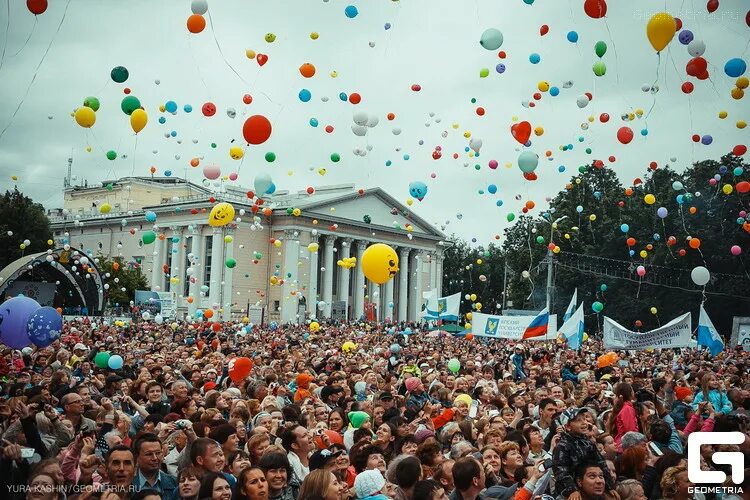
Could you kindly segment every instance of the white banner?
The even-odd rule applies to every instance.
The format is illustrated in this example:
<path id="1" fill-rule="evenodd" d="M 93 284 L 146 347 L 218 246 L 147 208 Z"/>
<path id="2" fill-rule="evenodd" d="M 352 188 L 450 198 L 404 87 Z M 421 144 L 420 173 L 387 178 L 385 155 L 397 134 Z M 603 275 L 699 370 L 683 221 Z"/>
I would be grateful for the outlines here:
<path id="1" fill-rule="evenodd" d="M 665 325 L 650 331 L 641 333 L 631 331 L 606 316 L 604 318 L 604 348 L 610 350 L 644 350 L 652 348 L 680 348 L 689 346 L 691 338 L 691 317 L 689 312 L 674 319 Z"/>
<path id="2" fill-rule="evenodd" d="M 472 327 L 472 335 L 477 336 L 511 339 L 517 340 L 521 339 L 526 329 L 537 316 L 509 316 L 491 315 L 473 312 L 471 321 Z M 555 340 L 557 337 L 557 320 L 556 315 L 549 315 L 548 335 L 525 339 L 534 341 Z"/>
<path id="3" fill-rule="evenodd" d="M 165 319 L 173 318 L 175 315 L 175 309 L 176 305 L 175 300 L 176 296 L 175 292 L 157 292 L 158 294 L 161 310 L 160 308 L 160 312 L 161 316 Z"/>
<path id="4" fill-rule="evenodd" d="M 427 301 L 424 319 L 438 319 L 450 321 L 458 321 L 461 298 L 461 292 L 445 297 L 436 297 L 436 293 L 430 296 Z"/>

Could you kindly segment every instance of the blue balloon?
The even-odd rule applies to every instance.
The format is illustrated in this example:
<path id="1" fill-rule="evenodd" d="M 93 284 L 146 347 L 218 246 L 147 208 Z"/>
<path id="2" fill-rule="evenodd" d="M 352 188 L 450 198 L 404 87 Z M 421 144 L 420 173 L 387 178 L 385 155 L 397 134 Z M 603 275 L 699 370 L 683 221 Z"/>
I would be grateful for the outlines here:
<path id="1" fill-rule="evenodd" d="M 358 11 L 357 7 L 353 5 L 350 5 L 345 8 L 345 16 L 351 19 L 354 18 L 358 15 Z"/>
<path id="2" fill-rule="evenodd" d="M 172 175 L 172 174 L 171 170 L 167 170 L 164 172 L 164 176 L 169 177 Z"/>
<path id="3" fill-rule="evenodd" d="M 504 73 L 506 71 L 506 67 L 505 64 L 501 63 L 498 63 L 496 66 L 496 72 L 500 74 Z"/>
<path id="4" fill-rule="evenodd" d="M 600 286 L 600 290 L 603 292 L 606 292 L 608 288 L 609 287 L 605 284 L 601 284 Z"/>
<path id="5" fill-rule="evenodd" d="M 155 222 L 157 218 L 157 216 L 155 212 L 151 211 L 147 211 L 145 215 L 145 217 L 146 221 L 151 222 Z"/>
<path id="6" fill-rule="evenodd" d="M 562 173 L 565 172 L 566 168 L 564 165 L 560 165 L 559 167 L 558 165 L 558 172 Z"/>
<path id="7" fill-rule="evenodd" d="M 579 37 L 578 33 L 575 31 L 571 31 L 567 33 L 567 40 L 572 43 L 576 43 L 578 41 Z"/>
<path id="8" fill-rule="evenodd" d="M 420 202 L 426 196 L 428 189 L 427 185 L 421 181 L 414 181 L 409 184 L 409 193 L 412 197 L 417 198 Z"/>
<path id="9" fill-rule="evenodd" d="M 583 212 L 584 208 L 580 205 L 576 207 L 577 214 L 578 212 L 579 214 Z"/>
<path id="10" fill-rule="evenodd" d="M 308 102 L 310 101 L 312 96 L 311 92 L 307 89 L 303 89 L 299 91 L 299 97 L 300 101 L 304 102 Z"/>
<path id="11" fill-rule="evenodd" d="M 269 326 L 272 331 L 275 331 L 278 327 L 278 323 L 276 321 L 272 321 Z"/>
<path id="12" fill-rule="evenodd" d="M 177 111 L 177 103 L 171 100 L 165 103 L 165 109 L 167 112 L 174 113 Z"/>
<path id="13" fill-rule="evenodd" d="M 629 250 L 629 254 L 631 257 L 635 255 L 635 251 L 633 250 Z"/>
<path id="14" fill-rule="evenodd" d="M 719 170 L 720 174 L 726 174 L 728 170 L 728 168 L 727 167 L 722 165 L 722 166 L 719 167 Z M 715 180 L 721 180 L 719 179 L 721 178 L 717 179 Z"/>
<path id="15" fill-rule="evenodd" d="M 174 131 L 171 131 L 170 135 L 172 136 L 170 137 L 175 137 L 177 136 L 177 132 L 173 130 Z"/>
<path id="16" fill-rule="evenodd" d="M 561 90 L 557 87 L 554 86 L 549 89 L 549 92 L 552 97 L 559 95 L 560 91 Z"/>
<path id="17" fill-rule="evenodd" d="M 540 55 L 536 53 L 532 53 L 529 57 L 529 61 L 533 64 L 538 64 L 541 60 L 541 59 Z"/>
<path id="18" fill-rule="evenodd" d="M 498 207 L 502 207 L 504 203 L 503 200 L 497 200 L 496 202 L 496 206 Z"/>
<path id="19" fill-rule="evenodd" d="M 270 186 L 266 191 L 265 194 L 273 194 L 276 190 L 276 185 L 272 182 Z"/>
<path id="20" fill-rule="evenodd" d="M 657 209 L 657 214 L 659 218 L 663 219 L 667 217 L 668 215 L 668 209 L 665 207 L 661 207 Z"/>
<path id="21" fill-rule="evenodd" d="M 166 118 L 162 116 L 160 117 L 159 117 L 158 121 L 160 124 L 164 124 L 166 122 Z"/>
<path id="22" fill-rule="evenodd" d="M 497 191 L 497 186 L 494 184 L 490 184 L 487 189 L 487 191 L 491 194 L 495 194 Z"/>
<path id="23" fill-rule="evenodd" d="M 195 318 L 200 319 L 203 317 L 203 311 L 199 309 L 197 309 L 194 314 L 195 316 Z"/>
<path id="24" fill-rule="evenodd" d="M 390 166 L 392 165 L 392 161 L 391 160 L 387 160 L 385 163 L 386 166 Z"/>
<path id="25" fill-rule="evenodd" d="M 648 134 L 648 129 L 645 128 L 640 131 L 640 132 L 642 136 L 647 136 Z"/>
<path id="26" fill-rule="evenodd" d="M 111 355 L 108 361 L 108 367 L 113 370 L 117 370 L 123 367 L 124 362 L 122 357 L 120 355 L 114 354 L 116 355 Z"/>
<path id="27" fill-rule="evenodd" d="M 629 225 L 623 223 L 620 227 L 621 232 L 627 234 L 629 231 Z"/>
<path id="28" fill-rule="evenodd" d="M 309 124 L 313 127 L 317 127 L 319 123 L 319 122 L 316 118 L 312 118 L 309 120 Z"/>
<path id="29" fill-rule="evenodd" d="M 661 237 L 660 234 L 656 233 L 654 233 L 652 237 L 655 241 L 660 241 Z"/>
<path id="30" fill-rule="evenodd" d="M 713 140 L 712 136 L 707 134 L 708 135 L 704 135 L 701 139 L 701 143 L 705 145 L 710 145 L 713 141 Z"/>
<path id="31" fill-rule="evenodd" d="M 676 202 L 681 205 L 684 203 L 684 195 L 681 194 L 676 196 Z"/>
<path id="32" fill-rule="evenodd" d="M 688 45 L 689 43 L 693 41 L 694 37 L 693 33 L 689 30 L 683 30 L 679 33 L 678 38 L 679 42 L 684 45 Z"/>
<path id="33" fill-rule="evenodd" d="M 404 160 L 408 160 L 410 159 L 410 155 L 408 154 L 404 154 L 403 157 Z"/>
<path id="34" fill-rule="evenodd" d="M 346 93 L 342 92 L 339 95 L 340 100 L 346 102 L 348 99 L 348 97 Z"/>
<path id="35" fill-rule="evenodd" d="M 385 30 L 389 30 L 391 27 L 391 23 L 385 23 L 384 28 Z"/>
<path id="36" fill-rule="evenodd" d="M 735 167 L 735 168 L 733 171 L 734 176 L 740 176 L 744 173 L 744 169 L 741 167 Z"/>
<path id="37" fill-rule="evenodd" d="M 13 349 L 21 349 L 27 346 L 31 343 L 28 332 L 27 325 L 29 320 L 33 313 L 41 307 L 38 302 L 30 298 L 23 296 L 18 296 L 7 300 L 0 305 L 0 342 Z"/>
<path id="38" fill-rule="evenodd" d="M 45 306 L 38 309 L 32 314 L 27 323 L 27 329 L 29 337 L 32 343 L 39 347 L 46 347 L 59 339 L 63 325 L 62 317 L 54 307 Z"/>
<path id="39" fill-rule="evenodd" d="M 746 72 L 747 68 L 747 64 L 743 59 L 739 58 L 733 58 L 728 61 L 725 65 L 724 70 L 727 75 L 731 77 L 736 78 L 742 76 Z"/>
<path id="40" fill-rule="evenodd" d="M 187 113 L 193 112 L 192 111 L 193 109 L 191 105 L 189 104 L 185 104 L 183 108 L 183 110 Z"/>

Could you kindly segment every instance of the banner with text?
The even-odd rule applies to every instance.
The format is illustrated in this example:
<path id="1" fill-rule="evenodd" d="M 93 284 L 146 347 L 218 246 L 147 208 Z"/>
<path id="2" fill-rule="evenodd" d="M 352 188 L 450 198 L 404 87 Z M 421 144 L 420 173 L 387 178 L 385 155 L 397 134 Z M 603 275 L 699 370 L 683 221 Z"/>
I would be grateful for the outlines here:
<path id="1" fill-rule="evenodd" d="M 478 336 L 519 340 L 523 335 L 525 330 L 537 316 L 509 316 L 491 315 L 474 312 L 471 319 L 472 329 L 472 335 Z M 549 323 L 549 327 L 547 335 L 528 339 L 526 340 L 554 340 L 557 336 L 557 320 L 556 315 L 550 315 Z"/>
<path id="2" fill-rule="evenodd" d="M 690 312 L 674 319 L 663 326 L 647 332 L 632 332 L 608 317 L 604 316 L 604 348 L 611 350 L 643 350 L 655 348 L 677 348 L 688 347 L 692 333 Z"/>

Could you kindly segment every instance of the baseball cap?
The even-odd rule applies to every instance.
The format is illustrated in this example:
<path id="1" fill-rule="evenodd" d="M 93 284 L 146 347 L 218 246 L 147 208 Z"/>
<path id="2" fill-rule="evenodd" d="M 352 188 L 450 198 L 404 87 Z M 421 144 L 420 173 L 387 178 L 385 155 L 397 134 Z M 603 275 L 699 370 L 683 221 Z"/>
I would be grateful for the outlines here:
<path id="1" fill-rule="evenodd" d="M 82 343 L 76 343 L 74 347 L 74 351 L 77 350 L 83 350 L 85 351 L 89 349 Z"/>
<path id="2" fill-rule="evenodd" d="M 383 391 L 380 395 L 379 399 L 382 401 L 394 400 L 392 393 L 389 391 Z"/>
<path id="3" fill-rule="evenodd" d="M 105 380 L 107 384 L 109 384 L 119 382 L 123 380 L 123 378 L 115 374 L 114 374 L 107 376 Z"/>
<path id="4" fill-rule="evenodd" d="M 582 407 L 584 408 L 570 408 L 562 412 L 560 416 L 558 417 L 558 421 L 561 425 L 565 425 L 576 418 L 581 414 L 585 412 L 589 412 L 588 408 Z"/>
<path id="5" fill-rule="evenodd" d="M 327 449 L 315 451 L 310 457 L 309 460 L 309 470 L 311 471 L 324 468 L 328 462 L 335 459 L 343 453 L 341 450 L 334 452 Z"/>
<path id="6" fill-rule="evenodd" d="M 326 385 L 321 389 L 320 396 L 323 401 L 326 401 L 329 396 L 342 392 L 343 392 L 343 388 L 339 386 L 335 385 Z"/>

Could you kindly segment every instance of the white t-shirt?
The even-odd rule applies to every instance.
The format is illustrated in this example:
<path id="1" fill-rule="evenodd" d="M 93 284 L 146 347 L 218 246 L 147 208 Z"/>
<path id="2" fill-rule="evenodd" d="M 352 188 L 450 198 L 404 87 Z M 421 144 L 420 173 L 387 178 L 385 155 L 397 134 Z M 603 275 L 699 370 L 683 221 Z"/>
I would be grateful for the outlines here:
<path id="1" fill-rule="evenodd" d="M 309 467 L 302 464 L 298 456 L 293 452 L 288 452 L 287 457 L 289 461 L 294 474 L 297 478 L 300 484 L 310 472 Z"/>

